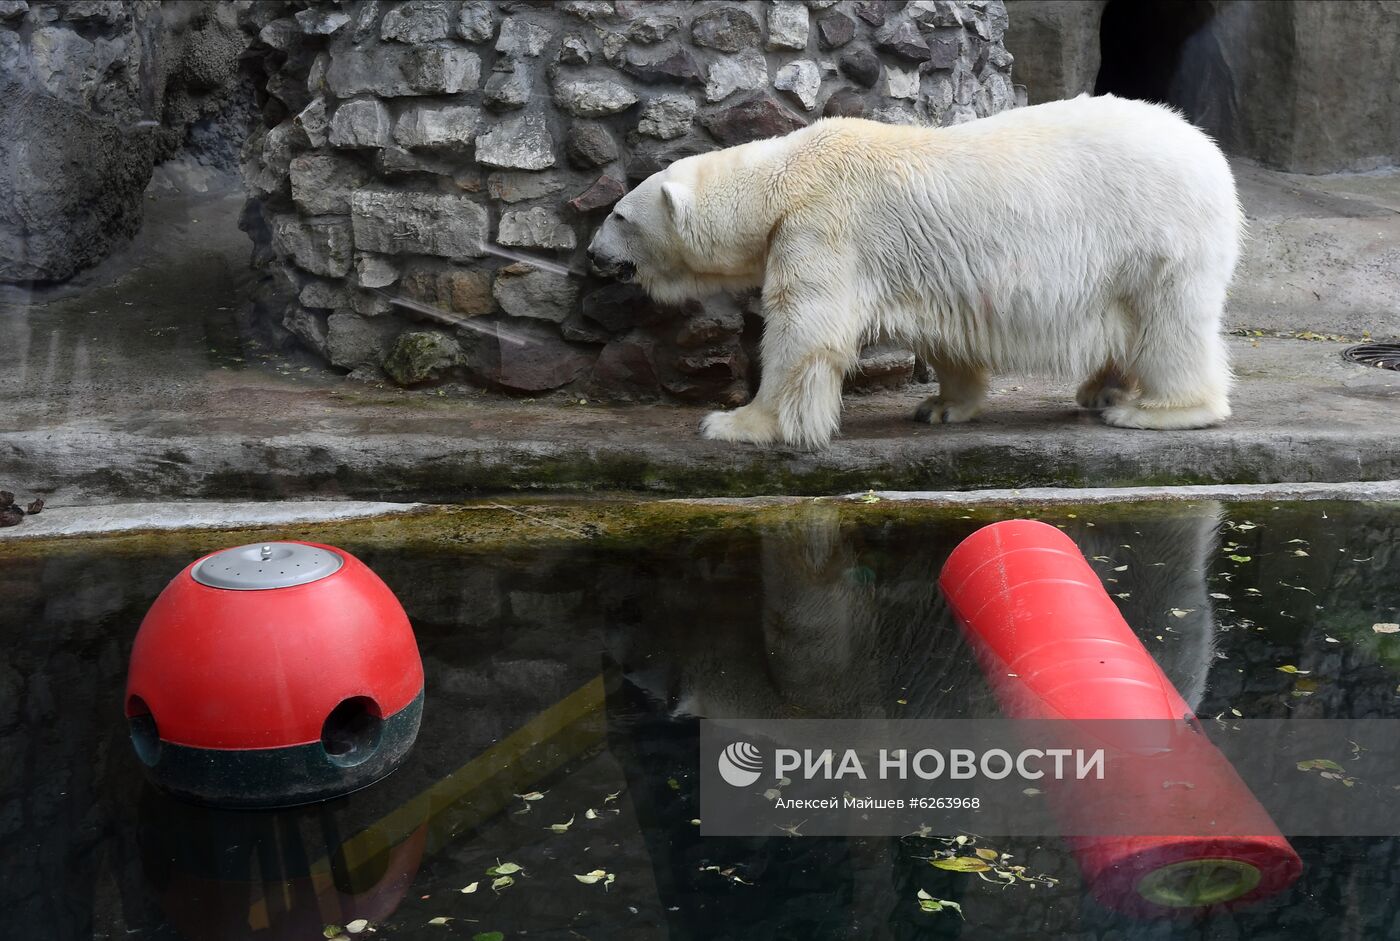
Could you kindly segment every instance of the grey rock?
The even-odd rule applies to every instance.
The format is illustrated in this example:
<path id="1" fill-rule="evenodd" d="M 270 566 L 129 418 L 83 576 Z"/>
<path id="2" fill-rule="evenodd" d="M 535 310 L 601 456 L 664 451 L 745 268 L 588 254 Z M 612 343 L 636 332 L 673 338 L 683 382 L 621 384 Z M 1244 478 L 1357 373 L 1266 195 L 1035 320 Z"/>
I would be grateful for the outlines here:
<path id="1" fill-rule="evenodd" d="M 627 47 L 628 41 L 625 33 L 605 30 L 599 30 L 600 44 L 605 61 L 611 66 L 616 67 L 620 66 L 624 60 L 623 53 Z"/>
<path id="2" fill-rule="evenodd" d="M 744 322 L 743 313 L 730 298 L 724 295 L 717 295 L 706 300 L 699 312 L 688 313 L 675 334 L 675 344 L 682 349 L 695 349 L 712 345 L 737 335 L 743 330 Z"/>
<path id="3" fill-rule="evenodd" d="M 487 81 L 484 90 L 483 99 L 488 106 L 499 111 L 519 109 L 529 101 L 533 83 L 533 72 L 525 62 L 502 59 L 498 63 L 498 68 L 503 64 L 508 67 L 508 71 L 494 71 Z"/>
<path id="4" fill-rule="evenodd" d="M 419 385 L 439 380 L 453 369 L 463 364 L 465 359 L 456 339 L 444 332 L 432 330 L 413 330 L 404 332 L 397 337 L 383 363 L 384 372 L 397 384 L 405 387 Z"/>
<path id="5" fill-rule="evenodd" d="M 589 21 L 595 21 L 609 18 L 615 14 L 616 10 L 614 3 L 609 0 L 567 0 L 562 5 L 561 9 L 567 14 Z"/>
<path id="6" fill-rule="evenodd" d="M 368 171 L 359 162 L 338 154 L 306 154 L 292 160 L 290 166 L 290 183 L 293 200 L 302 211 L 310 215 L 348 214 L 350 210 L 349 194 L 365 183 L 369 176 Z"/>
<path id="7" fill-rule="evenodd" d="M 471 144 L 476 138 L 481 121 L 481 111 L 472 105 L 413 104 L 401 113 L 394 127 L 393 140 L 405 148 L 460 147 Z"/>
<path id="8" fill-rule="evenodd" d="M 584 192 L 568 201 L 568 205 L 576 212 L 584 214 L 612 206 L 626 194 L 625 182 L 609 174 L 603 174 Z"/>
<path id="9" fill-rule="evenodd" d="M 358 99 L 345 102 L 338 106 L 331 119 L 328 138 L 332 146 L 348 148 L 380 147 L 388 144 L 391 138 L 392 125 L 388 110 L 382 102 L 376 99 Z"/>
<path id="10" fill-rule="evenodd" d="M 712 103 L 721 101 L 738 91 L 766 87 L 768 80 L 767 63 L 763 54 L 755 51 L 735 56 L 718 57 L 710 64 L 705 91 L 705 100 Z"/>
<path id="11" fill-rule="evenodd" d="M 877 33 L 876 47 L 883 51 L 889 52 L 906 60 L 918 62 L 928 61 L 931 57 L 932 53 L 915 25 L 907 20 L 901 19 L 891 21 Z"/>
<path id="12" fill-rule="evenodd" d="M 608 391 L 610 395 L 633 399 L 639 396 L 648 397 L 658 394 L 660 390 L 656 360 L 656 344 L 654 339 L 639 330 L 608 343 L 600 353 L 591 373 L 592 386 Z"/>
<path id="13" fill-rule="evenodd" d="M 560 338 L 555 329 L 529 324 L 512 324 L 509 329 L 511 336 L 524 342 L 504 342 L 492 337 L 483 337 L 474 350 L 472 369 L 482 380 L 491 385 L 516 392 L 537 393 L 565 386 L 585 374 L 594 361 L 593 356 L 570 345 Z"/>
<path id="14" fill-rule="evenodd" d="M 493 4 L 478 0 L 462 4 L 456 24 L 457 34 L 470 43 L 484 43 L 490 40 L 495 32 L 495 24 L 493 14 Z"/>
<path id="15" fill-rule="evenodd" d="M 657 50 L 645 52 L 637 49 L 629 50 L 624 61 L 618 65 L 622 72 L 645 84 L 682 84 L 699 85 L 704 84 L 699 66 L 689 52 L 684 48 L 671 44 Z"/>
<path id="16" fill-rule="evenodd" d="M 867 49 L 858 49 L 841 56 L 838 65 L 841 72 L 861 86 L 868 88 L 873 87 L 879 79 L 881 68 L 880 60 L 876 55 Z"/>
<path id="17" fill-rule="evenodd" d="M 695 18 L 691 25 L 691 37 L 694 44 L 727 52 L 735 52 L 757 46 L 760 38 L 760 30 L 757 22 L 747 10 L 733 6 L 724 6 L 709 11 Z"/>
<path id="18" fill-rule="evenodd" d="M 407 46 L 396 44 L 382 44 L 362 48 L 350 47 L 337 50 L 327 72 L 326 84 L 336 97 L 344 99 L 367 93 L 388 97 L 439 94 L 454 94 L 475 89 L 480 82 L 480 58 L 471 50 L 449 44 L 430 44 Z"/>
<path id="19" fill-rule="evenodd" d="M 401 192 L 378 189 L 361 189 L 353 194 L 351 199 L 354 245 L 357 250 L 387 254 L 427 254 L 462 261 L 480 257 L 487 232 L 487 211 L 468 196 L 448 193 Z"/>
<path id="20" fill-rule="evenodd" d="M 633 21 L 628 27 L 627 35 L 630 40 L 644 44 L 653 44 L 663 42 L 680 28 L 680 17 L 667 13 L 648 13 Z"/>
<path id="21" fill-rule="evenodd" d="M 311 35 L 325 36 L 334 34 L 350 22 L 350 17 L 341 11 L 318 8 L 309 8 L 297 12 L 294 17 L 298 25 L 304 33 Z"/>
<path id="22" fill-rule="evenodd" d="M 947 35 L 933 36 L 930 42 L 930 64 L 933 68 L 941 70 L 951 69 L 961 56 L 961 45 L 957 36 Z"/>
<path id="23" fill-rule="evenodd" d="M 356 44 L 363 43 L 378 33 L 377 27 L 381 5 L 381 0 L 364 0 L 356 10 L 352 29 L 350 33 L 351 40 Z"/>
<path id="24" fill-rule="evenodd" d="M 858 17 L 873 26 L 878 27 L 883 26 L 886 21 L 886 11 L 889 6 L 887 0 L 862 0 L 854 5 L 854 9 Z"/>
<path id="25" fill-rule="evenodd" d="M 607 80 L 567 80 L 556 83 L 554 93 L 555 102 L 563 109 L 577 116 L 586 117 L 598 117 L 618 113 L 634 105 L 638 99 L 630 89 L 618 82 Z"/>
<path id="26" fill-rule="evenodd" d="M 782 135 L 805 126 L 805 122 L 790 112 L 771 96 L 760 94 L 734 105 L 702 117 L 701 122 L 720 143 L 726 146 Z"/>
<path id="27" fill-rule="evenodd" d="M 348 302 L 348 293 L 344 281 L 321 278 L 308 278 L 298 292 L 298 301 L 304 307 L 320 309 L 332 309 L 345 306 Z"/>
<path id="28" fill-rule="evenodd" d="M 681 137 L 690 131 L 698 107 L 695 101 L 687 95 L 667 94 L 650 99 L 642 107 L 637 129 L 638 134 L 665 140 Z"/>
<path id="29" fill-rule="evenodd" d="M 327 340 L 327 317 L 322 311 L 310 310 L 296 303 L 287 305 L 282 318 L 282 324 L 291 334 L 299 339 L 308 347 L 322 357 L 328 357 Z"/>
<path id="30" fill-rule="evenodd" d="M 274 20 L 261 28 L 258 34 L 258 39 L 268 46 L 279 51 L 286 52 L 300 42 L 302 31 L 296 20 L 290 17 L 285 17 Z"/>
<path id="31" fill-rule="evenodd" d="M 449 36 L 449 13 L 447 5 L 443 0 L 408 0 L 389 11 L 382 20 L 380 34 L 383 40 L 414 44 L 444 39 Z"/>
<path id="32" fill-rule="evenodd" d="M 561 191 L 566 185 L 562 179 L 553 175 L 530 172 L 493 172 L 487 179 L 487 191 L 491 198 L 508 203 L 512 203 L 543 198 Z"/>
<path id="33" fill-rule="evenodd" d="M 905 107 L 893 105 L 876 108 L 869 115 L 870 119 L 883 123 L 895 125 L 904 125 L 913 126 L 921 123 L 916 115 Z"/>
<path id="34" fill-rule="evenodd" d="M 479 136 L 476 145 L 476 159 L 480 164 L 511 169 L 540 170 L 554 165 L 553 141 L 541 112 L 528 112 L 520 116 L 503 121 L 487 133 Z"/>
<path id="35" fill-rule="evenodd" d="M 585 37 L 576 34 L 570 34 L 562 41 L 559 56 L 559 61 L 565 64 L 576 65 L 586 65 L 591 61 L 592 52 Z"/>
<path id="36" fill-rule="evenodd" d="M 297 266 L 308 273 L 331 277 L 343 277 L 349 270 L 352 258 L 352 240 L 349 220 L 343 217 L 323 217 L 304 220 L 293 214 L 282 214 L 274 217 L 271 225 L 273 246 L 281 256 L 290 258 Z"/>
<path id="37" fill-rule="evenodd" d="M 305 137 L 310 146 L 319 148 L 325 146 L 328 141 L 329 123 L 325 99 L 318 96 L 293 118 L 295 125 Z"/>
<path id="38" fill-rule="evenodd" d="M 906 5 L 904 11 L 909 18 L 924 28 L 963 27 L 963 17 L 958 5 L 948 0 L 914 0 Z"/>
<path id="39" fill-rule="evenodd" d="M 815 108 L 821 85 L 821 73 L 816 63 L 811 60 L 800 60 L 783 65 L 775 76 L 773 84 L 776 89 L 789 92 L 796 97 L 805 110 L 811 111 Z"/>
<path id="40" fill-rule="evenodd" d="M 426 174 L 438 177 L 455 177 L 464 170 L 463 159 L 449 151 L 412 151 L 394 144 L 375 151 L 375 166 L 378 173 L 387 177 L 400 177 L 410 175 Z"/>
<path id="41" fill-rule="evenodd" d="M 604 165 L 618 158 L 618 148 L 615 141 L 605 128 L 598 124 L 585 122 L 578 122 L 571 127 L 566 140 L 566 152 L 571 163 L 580 168 L 587 169 Z"/>
<path id="42" fill-rule="evenodd" d="M 361 252 L 355 255 L 356 281 L 361 288 L 381 288 L 389 286 L 398 280 L 400 273 L 396 264 L 392 258 L 384 255 Z"/>
<path id="43" fill-rule="evenodd" d="M 611 334 L 592 322 L 575 313 L 570 315 L 559 325 L 559 330 L 564 339 L 574 342 L 597 344 L 605 344 L 612 339 Z"/>
<path id="44" fill-rule="evenodd" d="M 493 289 L 493 294 L 501 309 L 511 316 L 545 320 L 560 323 L 567 317 L 577 297 L 578 289 L 569 277 L 522 264 L 514 264 L 499 270 Z"/>
<path id="45" fill-rule="evenodd" d="M 507 246 L 570 250 L 576 247 L 577 241 L 574 231 L 557 214 L 546 208 L 537 206 L 529 209 L 519 210 L 509 210 L 503 213 L 498 228 L 497 243 Z"/>
<path id="46" fill-rule="evenodd" d="M 860 93 L 848 88 L 838 90 L 829 96 L 823 108 L 823 116 L 830 117 L 865 117 L 867 109 L 865 99 Z"/>
<path id="47" fill-rule="evenodd" d="M 311 96 L 324 96 L 329 90 L 326 79 L 330 63 L 330 56 L 328 52 L 322 51 L 317 53 L 307 73 L 306 90 Z"/>
<path id="48" fill-rule="evenodd" d="M 28 11 L 29 7 L 26 0 L 4 0 L 4 2 L 0 2 L 0 20 L 6 21 L 16 19 Z"/>
<path id="49" fill-rule="evenodd" d="M 294 121 L 286 121 L 266 131 L 260 138 L 255 134 L 245 143 L 244 180 L 256 195 L 269 196 L 283 192 L 286 188 L 290 163 L 294 155 L 298 136 L 302 133 Z"/>
<path id="50" fill-rule="evenodd" d="M 891 98 L 908 99 L 912 100 L 918 97 L 920 86 L 920 72 L 917 66 L 905 69 L 888 63 L 884 68 L 883 79 L 880 89 L 881 94 Z"/>
<path id="51" fill-rule="evenodd" d="M 550 29 L 517 15 L 503 20 L 495 48 L 501 54 L 517 57 L 535 57 L 540 55 L 547 46 L 552 34 Z"/>
<path id="52" fill-rule="evenodd" d="M 881 344 L 867 347 L 861 350 L 856 366 L 845 382 L 847 390 L 860 391 L 902 388 L 912 379 L 915 367 L 915 355 L 912 351 Z"/>
<path id="53" fill-rule="evenodd" d="M 794 0 L 781 0 L 769 6 L 767 14 L 768 36 L 766 47 L 770 50 L 805 50 L 807 46 L 810 26 L 808 9 L 805 5 Z"/>
<path id="54" fill-rule="evenodd" d="M 333 364 L 344 369 L 377 372 L 384 360 L 386 349 L 400 328 L 393 318 L 375 318 L 362 316 L 350 310 L 341 309 L 331 313 L 327 319 L 326 346 L 327 356 Z"/>
<path id="55" fill-rule="evenodd" d="M 830 50 L 842 47 L 848 43 L 854 38 L 855 30 L 855 21 L 841 11 L 833 10 L 822 15 L 818 21 L 818 31 L 821 48 Z"/>
<path id="56" fill-rule="evenodd" d="M 580 304 L 580 314 L 616 334 L 636 326 L 654 325 L 676 319 L 682 313 L 679 308 L 660 305 L 650 299 L 638 284 L 613 283 L 592 291 L 583 298 Z"/>

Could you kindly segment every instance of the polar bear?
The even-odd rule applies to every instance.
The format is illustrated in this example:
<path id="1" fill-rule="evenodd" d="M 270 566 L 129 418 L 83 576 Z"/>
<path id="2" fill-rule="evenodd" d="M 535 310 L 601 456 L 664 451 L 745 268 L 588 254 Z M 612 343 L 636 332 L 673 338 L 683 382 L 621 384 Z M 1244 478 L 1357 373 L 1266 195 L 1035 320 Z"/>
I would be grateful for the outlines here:
<path id="1" fill-rule="evenodd" d="M 705 417 L 704 436 L 729 441 L 824 447 L 839 427 L 843 375 L 855 365 L 862 343 L 881 334 L 918 351 L 938 374 L 939 393 L 920 404 L 914 418 L 932 423 L 968 421 L 981 411 L 992 371 L 1084 378 L 1076 399 L 1112 426 L 1179 430 L 1208 426 L 1229 417 L 1230 369 L 1219 323 L 1244 224 L 1230 168 L 1213 141 L 1169 108 L 1133 100 L 1082 95 L 944 128 L 895 126 L 859 119 L 832 117 L 786 135 L 682 159 L 645 180 L 618 203 L 594 236 L 587 253 L 596 272 L 638 281 L 657 301 L 676 303 L 720 291 L 762 287 L 761 386 L 749 405 Z"/>

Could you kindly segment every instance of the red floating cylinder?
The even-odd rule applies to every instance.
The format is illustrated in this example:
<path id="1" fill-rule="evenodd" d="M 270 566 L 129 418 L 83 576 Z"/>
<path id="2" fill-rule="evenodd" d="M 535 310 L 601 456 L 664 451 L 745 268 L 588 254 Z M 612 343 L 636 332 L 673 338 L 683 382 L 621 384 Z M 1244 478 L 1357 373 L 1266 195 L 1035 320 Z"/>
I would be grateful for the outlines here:
<path id="1" fill-rule="evenodd" d="M 1196 722 L 1194 713 L 1135 635 L 1076 545 L 1061 530 L 1034 520 L 1009 520 L 984 527 L 963 541 L 948 558 L 938 580 L 953 612 L 968 635 L 1006 716 L 1018 720 L 1164 720 L 1161 738 L 1142 754 L 1117 754 L 1113 776 L 1104 782 L 1074 782 L 1073 798 L 1060 804 L 1066 834 L 1075 834 L 1077 820 L 1086 822 L 1096 815 L 1138 815 L 1159 832 L 1200 832 L 1203 825 L 1224 819 L 1233 835 L 1147 836 L 1071 836 L 1067 839 L 1094 897 L 1112 909 L 1142 915 L 1193 913 L 1212 906 L 1239 907 L 1283 890 L 1301 874 L 1301 860 L 1225 758 L 1201 733 L 1171 733 L 1173 720 L 1181 730 Z M 1192 787 L 1168 786 L 1188 768 Z"/>

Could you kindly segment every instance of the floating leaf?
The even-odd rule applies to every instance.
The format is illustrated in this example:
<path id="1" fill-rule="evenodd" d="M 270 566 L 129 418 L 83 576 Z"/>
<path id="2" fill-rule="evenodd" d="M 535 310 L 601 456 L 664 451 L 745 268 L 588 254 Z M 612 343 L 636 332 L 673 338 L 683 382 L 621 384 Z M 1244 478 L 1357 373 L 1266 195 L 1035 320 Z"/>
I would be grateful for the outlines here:
<path id="1" fill-rule="evenodd" d="M 366 930 L 369 925 L 369 920 L 362 918 L 349 921 L 345 926 L 345 931 L 350 934 L 358 934 Z"/>
<path id="2" fill-rule="evenodd" d="M 1121 566 L 1114 567 L 1112 571 L 1119 572 L 1123 572 L 1128 569 L 1128 565 L 1119 565 Z"/>
<path id="3" fill-rule="evenodd" d="M 502 863 L 497 859 L 497 865 L 486 870 L 485 874 L 489 876 L 501 876 L 512 875 L 523 871 L 523 867 L 511 862 Z"/>
<path id="4" fill-rule="evenodd" d="M 1231 708 L 1230 711 L 1234 716 L 1238 717 L 1242 717 L 1241 711 L 1236 708 Z"/>
<path id="5" fill-rule="evenodd" d="M 775 800 L 781 797 L 781 790 L 770 788 L 765 791 L 763 797 L 764 795 L 765 800 Z"/>
<path id="6" fill-rule="evenodd" d="M 881 497 L 872 490 L 870 490 L 858 498 L 861 503 L 871 504 L 881 502 Z"/>
<path id="7" fill-rule="evenodd" d="M 1218 600 L 1229 600 L 1230 596 L 1224 593 L 1215 592 L 1210 594 L 1210 598 Z"/>
<path id="8" fill-rule="evenodd" d="M 504 941 L 505 936 L 503 932 L 497 931 L 490 931 L 486 932 L 480 932 L 473 935 L 471 941 Z"/>
<path id="9" fill-rule="evenodd" d="M 695 818 L 690 821 L 691 825 L 696 826 L 701 826 L 701 818 Z"/>
<path id="10" fill-rule="evenodd" d="M 460 890 L 462 894 L 471 894 L 476 892 L 479 887 L 479 881 L 475 881 Z"/>
<path id="11" fill-rule="evenodd" d="M 612 873 L 608 873 L 604 880 L 604 887 L 606 891 L 616 880 L 616 876 Z M 736 876 L 736 881 L 742 882 L 743 880 Z"/>
<path id="12" fill-rule="evenodd" d="M 999 855 L 997 851 L 993 849 L 983 847 L 975 849 L 975 854 L 981 859 L 989 861 L 994 861 L 998 859 Z"/>
<path id="13" fill-rule="evenodd" d="M 1318 770 L 1327 771 L 1342 772 L 1343 768 L 1335 762 L 1328 759 L 1310 759 L 1312 760 L 1299 761 L 1296 766 L 1300 771 Z"/>
<path id="14" fill-rule="evenodd" d="M 589 820 L 597 819 L 599 815 L 595 809 L 590 808 L 585 811 L 585 818 Z"/>
<path id="15" fill-rule="evenodd" d="M 492 880 L 491 887 L 493 891 L 498 892 L 513 885 L 515 881 L 513 877 L 509 875 L 503 875 Z"/>
<path id="16" fill-rule="evenodd" d="M 1196 609 L 1190 609 L 1172 608 L 1170 611 L 1171 615 L 1177 618 L 1183 618 L 1194 611 Z"/>
<path id="17" fill-rule="evenodd" d="M 1380 634 L 1391 634 L 1400 632 L 1400 624 L 1394 623 L 1377 623 L 1372 625 L 1373 632 Z"/>
<path id="18" fill-rule="evenodd" d="M 544 795 L 544 793 L 537 791 L 534 791 L 523 794 L 516 794 L 515 796 L 520 799 L 526 801 L 535 801 L 541 799 Z"/>
<path id="19" fill-rule="evenodd" d="M 1231 555 L 1227 557 L 1232 561 L 1241 564 L 1249 562 L 1252 560 L 1252 556 L 1238 555 Z"/>
<path id="20" fill-rule="evenodd" d="M 572 825 L 575 819 L 572 815 L 567 822 L 561 823 L 557 823 L 549 825 L 548 829 L 553 832 L 558 833 L 564 833 L 568 831 Z"/>
<path id="21" fill-rule="evenodd" d="M 575 874 L 574 878 L 581 883 L 588 885 L 594 884 L 604 878 L 607 874 L 605 870 L 599 869 L 586 874 Z"/>
<path id="22" fill-rule="evenodd" d="M 667 780 L 668 787 L 674 791 L 680 791 L 680 783 L 676 778 L 672 777 Z"/>
<path id="23" fill-rule="evenodd" d="M 604 803 L 612 802 L 618 799 L 621 795 L 622 791 L 607 794 L 604 799 Z"/>
<path id="24" fill-rule="evenodd" d="M 323 937 L 327 939 L 332 939 L 344 936 L 343 935 L 341 927 L 337 925 L 329 924 L 324 926 L 323 931 Z"/>
<path id="25" fill-rule="evenodd" d="M 1298 550 L 1294 550 L 1293 555 L 1297 557 L 1309 557 L 1309 553 L 1301 549 L 1296 549 Z"/>
<path id="26" fill-rule="evenodd" d="M 1022 793 L 1027 796 L 1036 796 L 1042 793 L 1039 789 L 1032 787 L 1027 787 L 1022 790 Z"/>
<path id="27" fill-rule="evenodd" d="M 988 871 L 992 867 L 985 861 L 975 857 L 955 857 L 948 858 L 937 858 L 930 860 L 931 865 L 942 870 L 970 873 Z"/>
<path id="28" fill-rule="evenodd" d="M 917 894 L 917 899 L 921 911 L 935 913 L 950 909 L 962 916 L 961 904 L 955 902 L 934 898 L 922 889 Z"/>
<path id="29" fill-rule="evenodd" d="M 428 925 L 445 926 L 453 919 L 446 916 L 437 916 L 428 921 Z"/>
<path id="30" fill-rule="evenodd" d="M 1278 671 L 1290 674 L 1303 675 L 1307 675 L 1312 671 L 1300 670 L 1295 666 L 1290 664 L 1286 664 L 1276 668 Z"/>

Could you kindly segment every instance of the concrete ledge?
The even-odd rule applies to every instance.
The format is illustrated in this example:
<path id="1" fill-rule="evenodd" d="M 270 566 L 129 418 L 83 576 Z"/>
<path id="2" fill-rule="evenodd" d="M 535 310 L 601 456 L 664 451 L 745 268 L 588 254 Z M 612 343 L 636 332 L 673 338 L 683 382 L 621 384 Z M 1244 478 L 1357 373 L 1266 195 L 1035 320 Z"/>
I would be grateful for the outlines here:
<path id="1" fill-rule="evenodd" d="M 20 525 L 0 529 L 0 540 L 34 539 L 134 532 L 192 529 L 213 530 L 352 520 L 405 514 L 425 509 L 421 504 L 349 501 L 307 501 L 303 502 L 189 502 L 135 503 L 89 506 L 60 506 L 46 509 L 40 514 L 29 516 Z"/>

